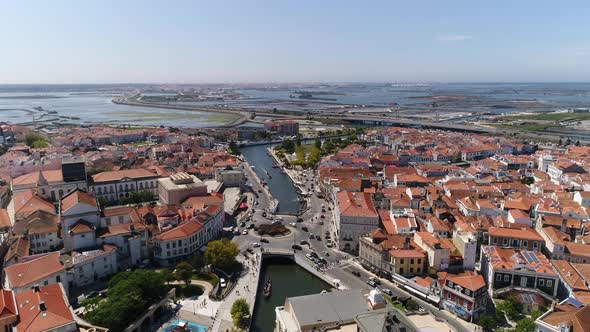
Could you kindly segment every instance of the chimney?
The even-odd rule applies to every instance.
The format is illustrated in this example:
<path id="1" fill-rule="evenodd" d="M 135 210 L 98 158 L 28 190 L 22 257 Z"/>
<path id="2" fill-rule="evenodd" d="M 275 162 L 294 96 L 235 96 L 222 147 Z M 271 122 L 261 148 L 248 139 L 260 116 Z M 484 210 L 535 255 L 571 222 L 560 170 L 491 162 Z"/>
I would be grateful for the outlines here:
<path id="1" fill-rule="evenodd" d="M 42 311 L 46 311 L 46 309 L 47 309 L 44 301 L 40 301 L 39 304 L 39 310 Z"/>
<path id="2" fill-rule="evenodd" d="M 35 285 L 34 287 L 34 291 L 35 293 L 39 293 L 40 292 L 40 288 L 39 285 Z"/>

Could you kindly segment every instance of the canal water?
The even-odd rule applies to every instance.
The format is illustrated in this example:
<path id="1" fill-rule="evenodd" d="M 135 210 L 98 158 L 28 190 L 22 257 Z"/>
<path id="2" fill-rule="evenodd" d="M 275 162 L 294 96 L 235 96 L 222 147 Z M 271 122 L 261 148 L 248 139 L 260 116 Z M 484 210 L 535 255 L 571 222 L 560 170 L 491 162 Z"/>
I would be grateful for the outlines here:
<path id="1" fill-rule="evenodd" d="M 319 293 L 323 290 L 330 290 L 331 286 L 296 264 L 291 259 L 285 258 L 268 258 L 263 261 L 258 287 L 259 291 L 256 296 L 256 303 L 254 308 L 252 325 L 250 331 L 255 332 L 267 332 L 274 331 L 275 325 L 275 307 L 284 305 L 285 298 Z M 264 284 L 269 277 L 272 281 L 272 293 L 269 299 L 265 299 L 262 291 Z"/>
<path id="2" fill-rule="evenodd" d="M 260 179 L 266 181 L 269 189 L 273 196 L 279 203 L 278 212 L 286 214 L 298 214 L 300 205 L 298 199 L 298 194 L 291 180 L 287 175 L 282 173 L 280 168 L 273 168 L 274 161 L 273 157 L 267 154 L 268 148 L 272 145 L 266 144 L 255 146 L 245 147 L 240 149 L 241 153 L 251 166 L 254 166 L 254 170 Z"/>

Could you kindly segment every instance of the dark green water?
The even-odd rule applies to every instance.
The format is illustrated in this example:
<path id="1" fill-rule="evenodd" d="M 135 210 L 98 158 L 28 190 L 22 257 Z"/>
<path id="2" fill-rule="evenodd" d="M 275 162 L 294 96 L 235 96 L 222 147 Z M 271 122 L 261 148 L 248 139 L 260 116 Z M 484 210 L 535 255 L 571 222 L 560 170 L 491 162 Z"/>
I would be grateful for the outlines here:
<path id="1" fill-rule="evenodd" d="M 261 277 L 259 281 L 258 291 L 253 316 L 253 321 L 250 331 L 255 332 L 270 332 L 274 331 L 275 325 L 275 307 L 284 305 L 285 299 L 287 297 L 306 295 L 319 293 L 323 290 L 328 290 L 332 287 L 297 265 L 292 260 L 285 258 L 268 258 L 263 263 Z M 269 299 L 265 299 L 262 293 L 263 287 L 263 283 L 270 277 L 272 281 L 272 294 Z"/>

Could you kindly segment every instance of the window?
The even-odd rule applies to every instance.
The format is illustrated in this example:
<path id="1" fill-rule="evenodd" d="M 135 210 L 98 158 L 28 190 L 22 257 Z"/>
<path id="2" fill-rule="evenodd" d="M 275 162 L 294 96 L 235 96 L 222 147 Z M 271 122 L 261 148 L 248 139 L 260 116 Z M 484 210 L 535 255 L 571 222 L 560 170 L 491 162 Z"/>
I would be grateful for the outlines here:
<path id="1" fill-rule="evenodd" d="M 527 247 L 528 246 L 528 242 L 527 241 L 523 241 L 522 245 L 523 247 Z"/>
<path id="2" fill-rule="evenodd" d="M 507 246 L 508 242 L 508 239 L 504 238 L 503 241 L 503 246 Z"/>
<path id="3" fill-rule="evenodd" d="M 539 279 L 539 284 L 540 286 L 544 286 L 544 281 L 545 283 L 544 279 Z"/>
<path id="4" fill-rule="evenodd" d="M 546 285 L 548 287 L 552 287 L 552 280 L 547 280 Z"/>
<path id="5" fill-rule="evenodd" d="M 412 266 L 410 269 L 410 273 L 413 273 L 414 272 L 414 268 Z"/>
<path id="6" fill-rule="evenodd" d="M 470 295 L 470 293 L 471 293 L 469 289 L 465 289 L 465 293 L 466 295 Z"/>
<path id="7" fill-rule="evenodd" d="M 417 261 L 418 264 L 421 264 L 421 260 L 420 257 Z"/>
<path id="8" fill-rule="evenodd" d="M 493 240 L 493 244 L 497 244 L 497 239 L 498 241 L 497 237 L 494 237 Z"/>
<path id="9" fill-rule="evenodd" d="M 404 259 L 400 259 L 400 264 L 404 264 Z"/>
<path id="10" fill-rule="evenodd" d="M 410 264 L 414 264 L 414 259 L 410 259 Z"/>
<path id="11" fill-rule="evenodd" d="M 504 275 L 504 282 L 508 282 L 510 280 L 510 276 L 508 275 Z"/>
<path id="12" fill-rule="evenodd" d="M 58 276 L 56 276 L 56 282 L 61 282 L 61 278 L 58 274 Z"/>

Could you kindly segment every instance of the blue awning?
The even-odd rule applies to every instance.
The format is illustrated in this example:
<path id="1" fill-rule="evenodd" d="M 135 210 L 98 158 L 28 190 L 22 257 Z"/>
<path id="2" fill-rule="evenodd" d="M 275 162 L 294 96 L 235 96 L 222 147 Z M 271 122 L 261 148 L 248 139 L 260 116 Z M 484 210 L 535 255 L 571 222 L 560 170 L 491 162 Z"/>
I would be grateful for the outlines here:
<path id="1" fill-rule="evenodd" d="M 459 306 L 455 306 L 454 309 L 454 311 L 461 315 L 465 315 L 469 313 L 464 309 L 466 308 Z"/>

